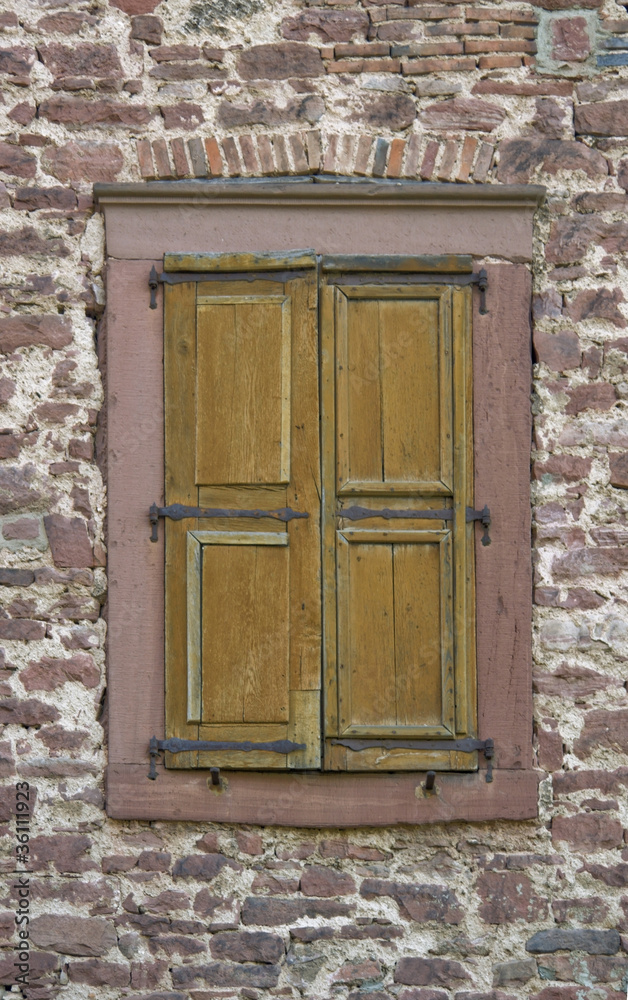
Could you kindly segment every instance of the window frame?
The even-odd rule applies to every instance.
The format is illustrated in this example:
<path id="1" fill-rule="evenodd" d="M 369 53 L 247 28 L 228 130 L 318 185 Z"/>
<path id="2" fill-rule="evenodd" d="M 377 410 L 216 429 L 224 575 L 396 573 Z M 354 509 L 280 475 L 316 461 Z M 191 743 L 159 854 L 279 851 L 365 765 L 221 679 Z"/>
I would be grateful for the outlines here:
<path id="1" fill-rule="evenodd" d="M 107 812 L 114 818 L 233 822 L 320 827 L 527 818 L 536 817 L 538 773 L 533 767 L 531 673 L 531 564 L 529 488 L 531 355 L 529 320 L 533 216 L 545 190 L 535 186 L 452 185 L 334 180 L 318 183 L 312 181 L 217 181 L 94 186 L 97 203 L 105 213 L 108 255 L 105 348 L 110 596 L 108 613 L 109 763 L 107 774 Z M 149 310 L 148 275 L 152 266 L 161 271 L 163 252 L 287 250 L 313 245 L 317 253 L 469 254 L 488 271 L 487 315 L 480 314 L 477 291 L 473 303 L 475 483 L 476 505 L 488 504 L 492 512 L 491 547 L 476 546 L 479 738 L 495 740 L 494 781 L 487 783 L 483 758 L 478 772 L 438 772 L 434 791 L 426 791 L 424 773 L 304 773 L 224 772 L 220 786 L 213 785 L 207 771 L 167 771 L 159 764 L 157 781 L 148 780 L 150 736 L 163 736 L 163 542 L 150 544 L 149 505 L 163 500 L 163 323 L 160 292 L 157 309 Z"/>

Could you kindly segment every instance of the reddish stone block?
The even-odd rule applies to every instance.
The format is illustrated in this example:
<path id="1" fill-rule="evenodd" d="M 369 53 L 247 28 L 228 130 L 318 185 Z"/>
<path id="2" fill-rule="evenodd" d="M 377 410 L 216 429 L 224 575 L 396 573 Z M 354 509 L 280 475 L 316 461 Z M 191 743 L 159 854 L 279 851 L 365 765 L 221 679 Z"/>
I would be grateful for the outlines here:
<path id="1" fill-rule="evenodd" d="M 123 74 L 116 47 L 112 44 L 77 43 L 68 46 L 55 42 L 38 45 L 38 52 L 44 64 L 57 79 L 67 77 L 108 78 L 120 78 Z"/>
<path id="2" fill-rule="evenodd" d="M 34 641 L 44 639 L 46 630 L 45 622 L 25 619 L 4 619 L 0 621 L 0 639 Z M 2 713 L 0 710 L 0 718 Z"/>
<path id="3" fill-rule="evenodd" d="M 575 298 L 569 303 L 567 310 L 568 315 L 576 321 L 597 318 L 607 319 L 617 327 L 623 329 L 627 324 L 625 318 L 618 308 L 618 304 L 624 302 L 624 297 L 620 289 L 599 288 L 586 290 L 577 294 Z"/>
<path id="4" fill-rule="evenodd" d="M 575 415 L 587 409 L 602 411 L 610 410 L 617 403 L 617 392 L 614 385 L 607 383 L 592 383 L 574 387 L 568 390 L 569 402 L 564 410 L 566 414 Z"/>
<path id="5" fill-rule="evenodd" d="M 240 932 L 219 932 L 212 937 L 210 944 L 210 950 L 213 957 L 220 959 L 225 959 L 239 963 L 254 962 L 269 964 L 280 962 L 285 950 L 282 938 L 275 934 L 260 931 Z"/>
<path id="6" fill-rule="evenodd" d="M 596 709 L 586 714 L 580 735 L 574 744 L 574 752 L 579 756 L 586 757 L 590 755 L 593 750 L 600 748 L 619 749 L 623 752 L 628 752 L 628 710 L 616 710 Z"/>
<path id="7" fill-rule="evenodd" d="M 151 14 L 160 1 L 160 0 L 110 0 L 111 4 L 129 15 Z"/>
<path id="8" fill-rule="evenodd" d="M 284 924 L 292 924 L 305 917 L 321 916 L 327 918 L 338 916 L 349 916 L 352 910 L 350 905 L 333 900 L 315 899 L 278 899 L 249 897 L 243 902 L 242 913 L 242 921 L 244 925 L 277 926 Z"/>
<path id="9" fill-rule="evenodd" d="M 434 958 L 429 959 L 408 957 L 400 959 L 395 967 L 394 978 L 395 982 L 407 985 L 427 986 L 434 985 L 440 985 L 450 987 L 457 981 L 464 981 L 472 978 L 460 963 L 451 960 Z"/>
<path id="10" fill-rule="evenodd" d="M 370 960 L 366 960 L 359 963 L 349 962 L 345 963 L 338 971 L 333 974 L 332 981 L 346 984 L 361 983 L 379 979 L 382 975 L 382 967 L 378 961 Z M 372 997 L 373 995 L 370 991 L 368 996 Z"/>
<path id="11" fill-rule="evenodd" d="M 311 35 L 315 35 L 325 42 L 349 42 L 356 37 L 365 39 L 369 24 L 368 15 L 363 10 L 353 9 L 326 10 L 314 8 L 310 8 L 294 16 L 285 18 L 282 23 L 282 34 L 284 38 L 295 41 L 307 41 Z"/>
<path id="12" fill-rule="evenodd" d="M 584 547 L 574 549 L 566 554 L 554 559 L 552 566 L 553 572 L 557 578 L 571 578 L 595 574 L 608 575 L 614 575 L 628 568 L 628 551 L 624 548 L 601 548 Z"/>
<path id="13" fill-rule="evenodd" d="M 189 131 L 196 129 L 204 123 L 205 119 L 202 108 L 197 105 L 182 102 L 174 105 L 160 107 L 160 111 L 164 120 L 164 125 L 167 130 L 181 129 Z"/>
<path id="14" fill-rule="evenodd" d="M 554 817 L 552 824 L 552 842 L 566 841 L 574 846 L 577 850 L 588 851 L 610 849 L 621 846 L 623 839 L 623 829 L 621 823 L 609 816 L 592 814 L 578 814 L 568 817 Z"/>
<path id="15" fill-rule="evenodd" d="M 35 869 L 45 868 L 49 862 L 60 873 L 79 874 L 89 870 L 94 870 L 99 867 L 89 858 L 85 856 L 92 846 L 92 840 L 86 835 L 71 835 L 57 834 L 48 836 L 43 835 L 32 838 L 30 842 L 32 864 Z"/>
<path id="16" fill-rule="evenodd" d="M 575 922 L 587 924 L 604 924 L 610 910 L 608 905 L 600 896 L 589 896 L 584 898 L 554 900 L 551 905 L 553 915 L 557 923 L 568 923 Z"/>
<path id="17" fill-rule="evenodd" d="M 522 138 L 506 140 L 500 144 L 500 161 L 498 167 L 498 179 L 505 183 L 528 183 L 536 168 L 541 168 L 544 172 L 554 175 L 561 171 L 581 170 L 590 178 L 602 177 L 608 174 L 608 165 L 606 159 L 598 151 L 578 142 L 549 139 Z"/>
<path id="18" fill-rule="evenodd" d="M 155 114 L 146 107 L 136 104 L 128 104 L 107 100 L 91 100 L 60 96 L 45 100 L 41 103 L 39 113 L 41 117 L 57 124 L 72 126 L 95 125 L 106 125 L 136 128 L 148 124 Z"/>
<path id="19" fill-rule="evenodd" d="M 609 102 L 599 102 L 588 104 L 581 104 L 575 107 L 575 128 L 576 134 L 605 136 L 619 136 L 626 135 L 628 131 L 628 100 L 617 100 Z"/>
<path id="20" fill-rule="evenodd" d="M 130 985 L 130 966 L 118 963 L 102 961 L 98 959 L 91 959 L 83 962 L 72 962 L 69 966 L 69 976 L 71 982 L 93 986 L 114 987 L 126 987 Z"/>
<path id="21" fill-rule="evenodd" d="M 571 370 L 579 367 L 581 362 L 581 351 L 579 338 L 574 331 L 560 331 L 555 334 L 546 333 L 535 329 L 533 337 L 535 356 L 537 361 L 547 364 L 550 369 L 561 372 Z"/>
<path id="22" fill-rule="evenodd" d="M 241 871 L 242 867 L 234 861 L 220 854 L 210 854 L 191 855 L 177 860 L 173 868 L 173 875 L 174 879 L 191 877 L 203 881 L 213 880 L 225 866 L 237 871 Z"/>
<path id="23" fill-rule="evenodd" d="M 150 44 L 160 45 L 163 32 L 163 23 L 162 18 L 148 14 L 139 15 L 132 17 L 131 24 L 131 38 L 140 40 Z"/>
<path id="24" fill-rule="evenodd" d="M 539 480 L 546 476 L 550 477 L 555 481 L 577 482 L 588 477 L 591 467 L 591 459 L 568 455 L 554 455 L 544 462 L 534 461 L 533 466 L 534 477 Z"/>
<path id="25" fill-rule="evenodd" d="M 503 120 L 506 114 L 502 108 L 484 101 L 472 98 L 452 98 L 429 106 L 420 116 L 423 123 L 428 127 L 438 129 L 460 129 L 465 131 L 474 130 L 485 132 L 493 131 Z"/>
<path id="26" fill-rule="evenodd" d="M 591 52 L 591 44 L 588 32 L 588 25 L 585 18 L 576 16 L 555 19 L 551 24 L 551 58 L 558 61 L 577 62 L 585 61 Z"/>
<path id="27" fill-rule="evenodd" d="M 171 861 L 171 854 L 167 852 L 151 851 L 142 851 L 137 862 L 139 870 L 161 872 L 169 872 Z"/>
<path id="28" fill-rule="evenodd" d="M 115 181 L 123 166 L 123 154 L 116 144 L 108 142 L 80 141 L 70 141 L 62 146 L 48 148 L 43 155 L 43 162 L 47 171 L 63 182 L 85 180 L 93 182 L 110 182 Z"/>
<path id="29" fill-rule="evenodd" d="M 430 921 L 455 925 L 461 923 L 464 918 L 464 913 L 454 892 L 444 885 L 430 884 L 417 885 L 368 878 L 363 881 L 359 894 L 366 898 L 383 897 L 389 896 L 395 900 L 399 906 L 401 914 L 408 919 L 422 923 Z"/>
<path id="30" fill-rule="evenodd" d="M 628 452 L 609 452 L 610 482 L 612 486 L 617 488 L 628 489 Z"/>
<path id="31" fill-rule="evenodd" d="M 300 889 L 304 895 L 328 898 L 336 896 L 346 895 L 355 891 L 355 884 L 350 875 L 333 869 L 320 866 L 306 867 L 301 879 Z"/>
<path id="32" fill-rule="evenodd" d="M 41 690 L 50 691 L 57 689 L 69 681 L 79 682 L 89 689 L 97 687 L 100 681 L 100 671 L 89 654 L 85 653 L 77 653 L 73 656 L 68 658 L 56 658 L 44 657 L 38 661 L 30 661 L 28 666 L 20 671 L 20 678 L 27 691 Z"/>
<path id="33" fill-rule="evenodd" d="M 279 43 L 253 46 L 243 51 L 239 56 L 237 69 L 240 77 L 245 80 L 264 79 L 281 79 L 323 76 L 325 70 L 318 48 L 296 42 Z"/>
<path id="34" fill-rule="evenodd" d="M 93 555 L 85 521 L 79 518 L 68 518 L 58 514 L 54 514 L 44 517 L 44 525 L 51 549 L 55 565 L 61 567 L 93 567 Z"/>
<path id="35" fill-rule="evenodd" d="M 482 901 L 480 908 L 480 918 L 489 924 L 507 924 L 519 920 L 531 922 L 545 917 L 547 910 L 547 901 L 535 894 L 529 879 L 526 875 L 506 873 L 491 873 L 487 872 L 479 876 L 476 887 Z"/>
<path id="36" fill-rule="evenodd" d="M 557 771 L 562 767 L 563 759 L 563 739 L 561 733 L 557 730 L 550 730 L 540 729 L 538 733 L 538 759 L 540 767 L 549 772 Z"/>
<path id="37" fill-rule="evenodd" d="M 31 919 L 29 929 L 32 940 L 40 948 L 48 948 L 65 955 L 82 956 L 101 956 L 117 944 L 117 936 L 113 924 L 102 918 L 75 917 L 64 914 L 45 914 Z"/>

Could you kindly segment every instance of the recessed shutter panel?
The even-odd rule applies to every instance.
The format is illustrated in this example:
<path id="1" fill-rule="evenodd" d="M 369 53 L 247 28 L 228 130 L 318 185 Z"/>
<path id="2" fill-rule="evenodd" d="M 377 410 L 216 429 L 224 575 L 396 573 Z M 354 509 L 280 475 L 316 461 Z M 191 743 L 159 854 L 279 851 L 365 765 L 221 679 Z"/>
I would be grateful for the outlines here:
<path id="1" fill-rule="evenodd" d="M 275 769 L 317 767 L 320 762 L 320 515 L 316 260 L 310 253 L 279 258 L 275 255 L 198 255 L 191 259 L 172 254 L 165 264 L 179 271 L 209 271 L 194 280 L 165 285 L 166 502 L 213 512 L 213 516 L 166 520 L 166 736 L 226 743 L 303 744 L 305 748 L 282 753 L 267 749 L 220 749 L 167 754 L 167 766 Z"/>
<path id="2" fill-rule="evenodd" d="M 473 528 L 466 521 L 466 506 L 472 506 L 471 354 L 470 289 L 387 274 L 334 274 L 330 267 L 322 294 L 324 535 L 326 767 L 346 770 L 465 769 L 477 767 L 477 754 L 457 751 L 454 740 L 475 734 L 475 644 L 473 590 Z M 424 741 L 437 741 L 435 749 L 419 746 Z"/>

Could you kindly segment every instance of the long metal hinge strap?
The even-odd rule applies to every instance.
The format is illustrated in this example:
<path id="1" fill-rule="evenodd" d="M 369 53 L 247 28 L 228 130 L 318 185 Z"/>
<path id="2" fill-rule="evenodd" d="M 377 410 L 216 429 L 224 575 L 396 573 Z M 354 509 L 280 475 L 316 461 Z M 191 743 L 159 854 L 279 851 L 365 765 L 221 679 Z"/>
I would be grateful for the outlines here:
<path id="1" fill-rule="evenodd" d="M 153 264 L 150 272 L 148 282 L 150 293 L 150 309 L 157 309 L 157 291 L 159 284 L 174 284 L 193 281 L 207 280 L 208 276 L 206 272 L 198 273 L 194 272 L 186 273 L 182 272 L 174 273 L 158 272 Z M 480 302 L 479 311 L 481 315 L 485 315 L 489 312 L 486 303 L 486 293 L 488 286 L 488 277 L 486 269 L 482 268 L 479 272 L 468 275 L 445 275 L 431 274 L 423 278 L 431 283 L 441 280 L 445 283 L 466 284 L 477 284 L 480 292 Z"/>
<path id="2" fill-rule="evenodd" d="M 151 541 L 158 542 L 158 518 L 169 518 L 173 520 L 180 520 L 188 518 L 208 519 L 213 518 L 269 518 L 286 522 L 296 518 L 308 518 L 309 514 L 305 512 L 298 512 L 288 507 L 273 510 L 257 509 L 203 508 L 193 507 L 180 504 L 174 504 L 164 507 L 160 507 L 154 503 L 149 507 L 149 516 L 152 527 L 151 534 Z"/>
<path id="3" fill-rule="evenodd" d="M 307 745 L 286 740 L 281 740 L 269 742 L 233 741 L 216 741 L 188 740 L 174 737 L 160 741 L 154 736 L 150 738 L 149 751 L 151 763 L 148 776 L 152 781 L 157 778 L 156 762 L 161 752 L 165 751 L 176 754 L 190 751 L 194 752 L 205 751 L 240 751 L 244 752 L 263 751 L 287 755 L 296 751 L 306 749 Z"/>
<path id="4" fill-rule="evenodd" d="M 454 512 L 452 508 L 438 509 L 396 509 L 386 508 L 372 509 L 354 505 L 335 512 L 337 517 L 354 521 L 373 518 L 394 519 L 398 518 L 453 520 Z M 481 511 L 466 507 L 466 522 L 480 521 L 485 529 L 481 540 L 483 545 L 489 545 L 491 541 L 488 531 L 491 521 L 489 508 L 485 505 Z"/>
<path id="5" fill-rule="evenodd" d="M 332 744 L 344 746 L 355 752 L 373 748 L 380 749 L 406 749 L 435 751 L 440 750 L 468 753 L 478 750 L 483 753 L 488 763 L 486 782 L 493 782 L 493 771 L 492 760 L 494 756 L 494 739 L 481 740 L 469 737 L 463 739 L 453 740 L 375 739 L 330 739 Z"/>

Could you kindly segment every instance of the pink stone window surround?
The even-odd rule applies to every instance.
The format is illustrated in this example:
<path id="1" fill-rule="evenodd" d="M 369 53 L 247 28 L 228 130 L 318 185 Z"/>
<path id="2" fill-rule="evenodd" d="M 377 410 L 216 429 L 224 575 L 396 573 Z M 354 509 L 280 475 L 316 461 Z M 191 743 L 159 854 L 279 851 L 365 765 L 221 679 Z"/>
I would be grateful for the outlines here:
<path id="1" fill-rule="evenodd" d="M 107 809 L 116 818 L 199 820 L 324 827 L 534 817 L 537 809 L 537 774 L 532 768 L 532 721 L 530 662 L 529 427 L 530 337 L 529 314 L 533 214 L 544 190 L 539 187 L 423 184 L 408 182 L 306 182 L 213 181 L 96 186 L 95 193 L 106 220 L 108 258 L 107 271 L 108 540 L 110 589 L 108 655 L 110 714 Z M 157 782 L 148 781 L 148 739 L 163 734 L 163 544 L 150 544 L 149 504 L 163 501 L 163 320 L 161 308 L 149 310 L 148 274 L 152 265 L 161 268 L 163 252 L 287 250 L 312 246 L 320 253 L 422 254 L 469 253 L 489 272 L 488 315 L 481 316 L 474 301 L 474 408 L 476 459 L 476 497 L 491 506 L 493 544 L 477 553 L 479 737 L 496 739 L 495 780 L 487 785 L 484 773 L 438 775 L 436 795 L 422 794 L 423 774 L 321 774 L 229 772 L 220 790 L 209 788 L 207 772 L 165 771 L 160 765 Z"/>

